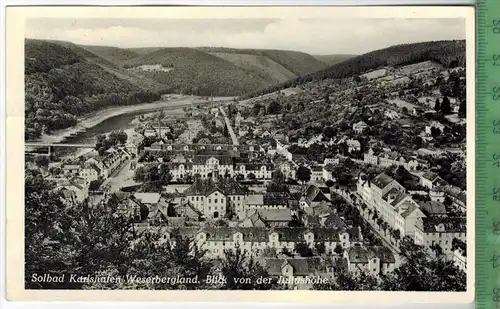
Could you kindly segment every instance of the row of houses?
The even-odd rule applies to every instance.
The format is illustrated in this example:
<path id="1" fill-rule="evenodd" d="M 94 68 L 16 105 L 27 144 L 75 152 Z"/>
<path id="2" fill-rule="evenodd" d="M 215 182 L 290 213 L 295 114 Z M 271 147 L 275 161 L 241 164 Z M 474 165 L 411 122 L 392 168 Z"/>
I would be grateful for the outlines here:
<path id="1" fill-rule="evenodd" d="M 371 148 L 363 155 L 363 160 L 365 163 L 379 166 L 384 167 L 397 166 L 401 166 L 410 171 L 414 171 L 418 169 L 424 169 L 428 167 L 428 162 L 419 158 L 413 157 L 407 157 L 396 152 L 388 151 L 377 151 Z"/>
<path id="2" fill-rule="evenodd" d="M 357 191 L 367 206 L 378 211 L 384 221 L 392 228 L 400 231 L 401 237 L 408 236 L 414 239 L 415 243 L 429 247 L 436 245 L 440 246 L 447 255 L 453 254 L 452 249 L 452 240 L 455 238 L 464 241 L 466 240 L 466 231 L 465 216 L 459 213 L 448 213 L 445 207 L 436 207 L 436 204 L 442 204 L 435 199 L 430 207 L 428 202 L 423 206 L 413 200 L 402 185 L 388 175 L 382 173 L 372 180 L 368 180 L 365 176 L 361 175 L 358 180 Z"/>

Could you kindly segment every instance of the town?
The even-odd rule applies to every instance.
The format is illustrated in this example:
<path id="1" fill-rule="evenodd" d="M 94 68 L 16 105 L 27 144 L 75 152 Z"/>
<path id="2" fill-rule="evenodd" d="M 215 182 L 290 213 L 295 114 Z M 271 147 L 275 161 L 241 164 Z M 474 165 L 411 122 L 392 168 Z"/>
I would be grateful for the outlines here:
<path id="1" fill-rule="evenodd" d="M 155 230 L 162 234 L 164 242 L 175 243 L 174 233 L 191 238 L 194 246 L 205 249 L 212 259 L 222 258 L 226 251 L 239 248 L 262 263 L 270 275 L 291 278 L 287 284 L 290 289 L 311 289 L 302 279 L 316 277 L 335 277 L 340 268 L 353 276 L 368 275 L 376 278 L 390 274 L 401 265 L 401 243 L 405 238 L 424 248 L 432 256 L 451 261 L 466 273 L 466 228 L 465 69 L 457 65 L 450 69 L 431 61 L 398 67 L 383 67 L 352 78 L 319 80 L 258 97 L 216 101 L 207 96 L 205 104 L 187 105 L 178 113 L 160 110 L 137 116 L 132 129 L 114 131 L 97 136 L 93 149 L 53 160 L 52 156 L 37 156 L 27 162 L 28 168 L 39 170 L 47 181 L 52 181 L 67 205 L 76 207 L 85 200 L 94 205 L 106 203 L 110 199 L 116 199 L 121 213 L 132 219 L 136 231 Z"/>

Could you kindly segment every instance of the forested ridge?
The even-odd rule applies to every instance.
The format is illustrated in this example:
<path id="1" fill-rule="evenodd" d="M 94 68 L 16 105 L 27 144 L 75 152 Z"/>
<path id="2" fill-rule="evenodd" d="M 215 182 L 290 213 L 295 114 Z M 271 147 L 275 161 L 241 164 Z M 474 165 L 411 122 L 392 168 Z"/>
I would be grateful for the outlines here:
<path id="1" fill-rule="evenodd" d="M 312 56 L 306 53 L 295 51 L 267 49 L 239 49 L 220 47 L 199 47 L 198 49 L 206 52 L 221 53 L 249 54 L 251 55 L 264 56 L 274 61 L 295 74 L 299 76 L 315 72 L 324 68 L 325 64 Z"/>
<path id="2" fill-rule="evenodd" d="M 170 72 L 156 71 L 148 72 L 144 71 L 139 73 L 149 77 L 165 85 L 165 92 L 202 95 L 237 95 L 269 84 L 255 74 L 255 76 L 233 64 L 220 58 L 192 48 L 165 48 L 160 50 L 134 58 L 124 62 L 124 68 L 132 68 L 144 65 L 160 65 L 166 68 L 173 68 Z"/>
<path id="3" fill-rule="evenodd" d="M 78 117 L 97 110 L 110 106 L 134 104 L 155 101 L 161 97 L 158 93 L 143 90 L 139 87 L 104 70 L 97 62 L 108 62 L 95 55 L 91 56 L 98 61 L 90 60 L 84 57 L 84 51 L 76 52 L 77 46 L 68 47 L 58 42 L 26 39 L 25 44 L 25 139 L 32 139 L 37 138 L 42 134 L 76 125 Z"/>
<path id="4" fill-rule="evenodd" d="M 456 40 L 452 41 L 434 41 L 418 43 L 398 45 L 374 51 L 358 56 L 349 59 L 313 73 L 298 77 L 297 78 L 274 86 L 251 92 L 240 98 L 248 98 L 257 96 L 291 87 L 295 87 L 310 81 L 319 80 L 330 78 L 338 79 L 352 77 L 380 67 L 391 66 L 395 67 L 405 65 L 431 60 L 439 63 L 447 67 L 465 66 L 465 40 Z"/>

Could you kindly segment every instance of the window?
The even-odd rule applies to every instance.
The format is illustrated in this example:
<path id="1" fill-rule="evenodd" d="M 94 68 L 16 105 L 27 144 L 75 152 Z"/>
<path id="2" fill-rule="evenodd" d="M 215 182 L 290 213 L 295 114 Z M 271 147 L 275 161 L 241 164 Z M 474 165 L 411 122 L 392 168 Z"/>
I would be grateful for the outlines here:
<path id="1" fill-rule="evenodd" d="M 196 197 L 196 201 L 199 201 L 199 197 Z"/>
<path id="2" fill-rule="evenodd" d="M 211 203 L 211 199 L 209 199 L 208 202 Z"/>
<path id="3" fill-rule="evenodd" d="M 218 203 L 218 199 L 214 199 L 214 203 Z"/>

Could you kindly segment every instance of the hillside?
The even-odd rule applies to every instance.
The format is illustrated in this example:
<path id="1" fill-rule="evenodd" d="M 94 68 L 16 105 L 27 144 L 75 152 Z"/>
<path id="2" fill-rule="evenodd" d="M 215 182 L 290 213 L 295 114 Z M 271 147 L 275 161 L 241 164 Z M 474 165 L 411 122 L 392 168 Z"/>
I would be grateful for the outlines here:
<path id="1" fill-rule="evenodd" d="M 345 78 L 352 77 L 383 66 L 394 66 L 394 67 L 431 60 L 441 64 L 446 67 L 465 66 L 465 40 L 456 40 L 454 41 L 437 41 L 398 45 L 379 50 L 374 51 L 349 59 L 345 61 L 328 67 L 314 73 L 308 74 L 272 87 L 270 87 L 246 94 L 241 98 L 247 98 L 257 96 L 290 87 L 298 86 L 313 80 L 322 80 L 328 78 Z"/>
<path id="2" fill-rule="evenodd" d="M 151 78 L 158 82 L 164 84 L 166 92 L 182 93 L 186 94 L 191 93 L 199 95 L 236 95 L 250 91 L 269 85 L 269 81 L 265 80 L 257 74 L 245 70 L 237 66 L 230 62 L 208 53 L 191 48 L 166 48 L 134 58 L 124 62 L 124 67 L 140 74 Z"/>
<path id="3" fill-rule="evenodd" d="M 274 61 L 264 56 L 248 54 L 226 53 L 209 53 L 220 58 L 226 60 L 247 71 L 251 72 L 255 72 L 258 76 L 271 83 L 278 82 L 283 82 L 297 77 L 298 76 Z"/>
<path id="4" fill-rule="evenodd" d="M 135 52 L 128 49 L 124 49 L 116 47 L 104 46 L 79 45 L 84 49 L 94 54 L 115 64 L 121 63 L 123 61 L 131 59 L 135 57 L 139 56 L 139 54 Z"/>
<path id="5" fill-rule="evenodd" d="M 26 39 L 25 47 L 25 139 L 34 139 L 42 134 L 76 125 L 78 117 L 109 106 L 132 104 L 155 101 L 159 99 L 159 94 L 143 90 L 129 81 L 119 78 L 102 67 L 100 63 L 107 63 L 108 61 L 97 56 L 70 43 Z"/>
<path id="6" fill-rule="evenodd" d="M 326 65 L 312 56 L 306 53 L 296 51 L 263 49 L 238 49 L 219 47 L 201 47 L 197 49 L 210 53 L 243 54 L 261 56 L 266 57 L 282 66 L 297 76 L 308 74 L 323 69 Z"/>
<path id="7" fill-rule="evenodd" d="M 349 59 L 357 56 L 358 55 L 348 54 L 332 54 L 330 55 L 313 55 L 313 57 L 322 62 L 328 65 L 332 65 L 345 61 Z"/>

